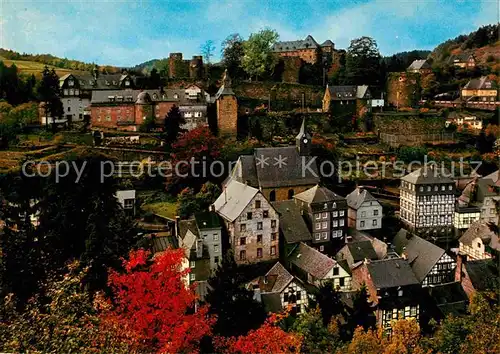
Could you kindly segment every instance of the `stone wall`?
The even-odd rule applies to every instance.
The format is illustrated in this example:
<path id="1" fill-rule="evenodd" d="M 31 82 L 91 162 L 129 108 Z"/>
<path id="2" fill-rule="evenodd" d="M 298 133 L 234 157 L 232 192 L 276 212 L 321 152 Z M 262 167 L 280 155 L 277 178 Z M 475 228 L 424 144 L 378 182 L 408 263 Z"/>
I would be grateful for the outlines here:
<path id="1" fill-rule="evenodd" d="M 238 110 L 238 105 L 236 97 L 232 96 L 221 96 L 216 102 L 217 120 L 217 124 L 219 131 L 222 135 L 227 135 L 227 134 L 236 136 L 237 132 Z"/>
<path id="2" fill-rule="evenodd" d="M 301 101 L 302 97 L 302 93 L 305 93 L 306 107 L 311 105 L 321 107 L 324 93 L 324 88 L 320 86 L 315 86 L 286 83 L 264 82 L 243 82 L 238 84 L 233 84 L 233 90 L 237 97 L 256 99 L 264 101 L 268 100 L 272 90 L 274 91 L 273 96 L 277 100 L 288 100 Z"/>
<path id="3" fill-rule="evenodd" d="M 436 114 L 430 114 L 428 113 L 424 114 L 400 112 L 401 113 L 373 113 L 374 130 L 390 134 L 422 134 L 437 133 L 444 130 L 444 118 Z"/>
<path id="4" fill-rule="evenodd" d="M 283 66 L 282 81 L 288 83 L 299 83 L 299 76 L 300 72 L 303 62 L 300 57 L 286 57 L 282 59 L 283 61 Z"/>

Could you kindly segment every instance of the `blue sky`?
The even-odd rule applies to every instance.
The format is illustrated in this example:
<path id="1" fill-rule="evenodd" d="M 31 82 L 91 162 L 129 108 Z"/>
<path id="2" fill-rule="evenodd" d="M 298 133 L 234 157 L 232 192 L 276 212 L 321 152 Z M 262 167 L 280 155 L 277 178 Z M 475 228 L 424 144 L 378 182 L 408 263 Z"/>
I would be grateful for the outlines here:
<path id="1" fill-rule="evenodd" d="M 183 52 L 186 58 L 199 53 L 200 44 L 209 39 L 216 41 L 218 56 L 221 42 L 231 33 L 239 33 L 245 38 L 251 33 L 266 27 L 276 29 L 283 41 L 304 38 L 311 33 L 319 43 L 331 38 L 337 48 L 347 48 L 351 39 L 366 35 L 375 38 L 383 55 L 414 49 L 431 49 L 444 40 L 475 30 L 478 26 L 497 22 L 499 18 L 498 0 L 375 0 L 367 1 L 345 0 L 341 1 L 317 0 L 268 1 L 262 0 L 206 0 L 178 1 L 112 0 L 46 1 L 0 0 L 0 47 L 28 53 L 50 53 L 55 55 L 105 65 L 130 66 L 155 58 L 167 57 L 170 52 Z"/>

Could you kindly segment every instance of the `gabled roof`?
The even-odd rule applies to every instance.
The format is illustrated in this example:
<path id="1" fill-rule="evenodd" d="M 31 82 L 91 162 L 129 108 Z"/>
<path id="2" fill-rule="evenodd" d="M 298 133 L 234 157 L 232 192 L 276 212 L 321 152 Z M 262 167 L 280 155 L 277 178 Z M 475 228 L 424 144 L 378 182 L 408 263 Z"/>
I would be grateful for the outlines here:
<path id="1" fill-rule="evenodd" d="M 453 62 L 464 62 L 468 61 L 470 57 L 474 58 L 474 55 L 470 53 L 458 53 L 460 54 L 455 54 L 450 56 L 450 61 Z"/>
<path id="2" fill-rule="evenodd" d="M 312 237 L 310 232 L 302 216 L 299 206 L 292 200 L 288 200 L 284 201 L 276 201 L 271 203 L 278 212 L 280 216 L 279 221 L 279 227 L 282 233 L 286 243 L 291 244 L 305 241 L 303 242 L 311 241 Z"/>
<path id="3" fill-rule="evenodd" d="M 215 99 L 217 99 L 221 96 L 227 95 L 232 96 L 236 95 L 232 89 L 232 86 L 231 79 L 226 69 L 223 76 L 222 80 L 222 84 L 215 96 Z"/>
<path id="4" fill-rule="evenodd" d="M 265 276 L 269 284 L 265 284 L 266 292 L 274 292 L 281 293 L 290 283 L 294 278 L 285 268 L 280 262 L 277 262 L 268 272 Z"/>
<path id="5" fill-rule="evenodd" d="M 424 279 L 429 273 L 434 266 L 445 253 L 445 250 L 439 247 L 434 244 L 408 232 L 407 230 L 401 229 L 396 235 L 393 241 L 397 253 L 402 256 L 404 253 L 416 277 L 419 281 L 423 281 Z"/>
<path id="6" fill-rule="evenodd" d="M 377 260 L 378 256 L 374 249 L 372 243 L 368 240 L 364 241 L 349 242 L 345 246 L 351 255 L 354 263 L 361 261 L 365 259 L 372 260 Z"/>
<path id="7" fill-rule="evenodd" d="M 239 182 L 231 179 L 225 187 L 225 189 L 213 204 L 216 212 L 228 221 L 233 222 L 242 213 L 245 208 L 252 200 L 259 191 L 257 189 L 245 184 Z"/>
<path id="8" fill-rule="evenodd" d="M 302 166 L 308 166 L 312 157 L 300 156 L 298 149 L 294 146 L 288 147 L 257 148 L 254 153 L 256 166 L 255 167 L 260 187 L 264 188 L 277 187 L 297 186 L 304 185 L 315 184 L 319 182 L 319 175 L 316 164 L 313 162 L 310 166 L 312 172 Z M 281 167 L 277 162 L 282 161 Z M 303 168 L 305 171 L 304 176 L 302 172 Z M 301 161 L 305 159 L 304 163 Z"/>
<path id="9" fill-rule="evenodd" d="M 275 52 L 283 52 L 301 50 L 314 48 L 318 48 L 319 45 L 310 34 L 303 40 L 290 41 L 286 41 L 276 42 L 271 49 Z"/>
<path id="10" fill-rule="evenodd" d="M 306 129 L 305 118 L 302 121 L 301 127 L 298 134 L 297 133 L 296 140 L 299 140 L 305 137 L 309 139 L 312 137 Z"/>
<path id="11" fill-rule="evenodd" d="M 219 216 L 214 212 L 198 212 L 200 213 L 195 213 L 194 217 L 196 221 L 197 226 L 199 230 L 220 228 L 221 226 Z"/>
<path id="12" fill-rule="evenodd" d="M 349 207 L 355 210 L 356 210 L 365 202 L 371 201 L 375 201 L 378 203 L 377 199 L 372 196 L 366 189 L 358 187 L 352 192 L 346 196 L 347 203 Z"/>
<path id="13" fill-rule="evenodd" d="M 495 184 L 497 184 L 499 180 L 500 170 L 497 170 L 488 175 L 483 177 L 484 179 L 488 179 L 492 180 Z"/>
<path id="14" fill-rule="evenodd" d="M 410 65 L 407 70 L 414 70 L 429 69 L 431 68 L 430 64 L 424 59 L 420 59 L 422 60 L 414 60 Z"/>
<path id="15" fill-rule="evenodd" d="M 445 174 L 450 175 L 447 171 L 440 168 L 433 168 L 433 166 L 425 166 L 421 168 L 412 172 L 401 178 L 401 180 L 414 184 L 425 184 L 454 183 L 452 179 L 443 175 Z"/>
<path id="16" fill-rule="evenodd" d="M 327 85 L 327 88 L 330 92 L 330 99 L 333 100 L 355 100 L 357 97 L 357 86 L 353 85 L 341 86 L 331 86 Z"/>
<path id="17" fill-rule="evenodd" d="M 464 263 L 464 266 L 468 276 L 473 286 L 476 291 L 482 291 L 486 290 L 497 289 L 499 285 L 499 272 L 498 267 L 491 258 L 490 259 L 482 260 L 468 261 Z"/>
<path id="18" fill-rule="evenodd" d="M 498 226 L 483 222 L 477 221 L 472 224 L 460 238 L 459 241 L 465 245 L 472 245 L 472 243 L 476 238 L 480 238 L 482 240 L 483 244 L 487 245 L 493 249 L 500 251 L 500 246 L 498 232 L 494 230 Z"/>
<path id="19" fill-rule="evenodd" d="M 298 247 L 293 251 L 289 258 L 289 260 L 296 266 L 317 279 L 323 279 L 328 273 L 335 265 L 336 261 L 332 259 L 313 248 L 308 246 L 304 243 L 300 243 Z"/>
<path id="20" fill-rule="evenodd" d="M 327 202 L 345 200 L 345 199 L 327 188 L 322 186 L 317 185 L 305 191 L 294 196 L 297 199 L 305 202 L 310 204 L 317 203 L 323 203 Z"/>
<path id="21" fill-rule="evenodd" d="M 334 43 L 330 40 L 328 40 L 324 41 L 321 45 L 321 47 L 325 47 L 329 46 L 334 47 Z"/>
<path id="22" fill-rule="evenodd" d="M 369 90 L 369 86 L 367 85 L 359 85 L 361 86 L 357 86 L 357 92 L 356 97 L 359 99 L 366 99 L 371 97 L 371 94 Z"/>
<path id="23" fill-rule="evenodd" d="M 388 259 L 372 261 L 366 264 L 369 273 L 374 286 L 379 289 L 419 284 L 418 280 L 415 276 L 408 262 L 401 258 L 396 258 L 392 259 Z"/>
<path id="24" fill-rule="evenodd" d="M 100 103 L 108 103 L 112 102 L 117 103 L 121 102 L 128 103 L 134 103 L 138 101 L 141 96 L 144 104 L 144 98 L 147 94 L 149 102 L 176 102 L 187 105 L 192 104 L 186 98 L 185 91 L 180 89 L 164 89 L 163 91 L 157 90 L 152 90 L 117 89 L 119 90 L 92 90 L 91 104 Z M 111 96 L 115 101 L 109 101 Z M 117 99 L 121 97 L 121 101 Z"/>
<path id="25" fill-rule="evenodd" d="M 494 81 L 490 80 L 487 76 L 482 76 L 482 77 L 474 79 L 472 79 L 462 88 L 467 89 L 496 89 L 496 85 Z"/>

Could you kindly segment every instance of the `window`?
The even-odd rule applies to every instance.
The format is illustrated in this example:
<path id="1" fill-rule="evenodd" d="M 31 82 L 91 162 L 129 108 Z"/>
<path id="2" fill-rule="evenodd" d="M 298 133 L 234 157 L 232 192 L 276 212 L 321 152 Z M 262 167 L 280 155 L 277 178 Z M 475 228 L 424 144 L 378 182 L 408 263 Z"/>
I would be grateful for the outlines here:
<path id="1" fill-rule="evenodd" d="M 263 213 L 263 218 L 268 218 L 269 217 L 269 213 L 268 210 L 264 210 Z"/>
<path id="2" fill-rule="evenodd" d="M 246 231 L 246 224 L 240 224 L 240 232 L 242 232 Z"/>
<path id="3" fill-rule="evenodd" d="M 257 225 L 257 230 L 262 230 L 263 228 L 263 223 L 262 222 L 258 222 Z"/>
<path id="4" fill-rule="evenodd" d="M 334 211 L 333 213 L 332 211 L 332 217 L 337 217 L 338 215 L 338 211 Z"/>
<path id="5" fill-rule="evenodd" d="M 246 243 L 246 237 L 241 237 L 240 240 L 240 245 L 245 245 Z"/>
<path id="6" fill-rule="evenodd" d="M 345 225 L 345 220 L 343 219 L 342 218 L 339 222 L 339 224 L 341 227 Z"/>
<path id="7" fill-rule="evenodd" d="M 366 217 L 366 212 L 364 211 L 361 212 L 361 217 Z"/>
<path id="8" fill-rule="evenodd" d="M 214 233 L 213 235 L 213 239 L 214 241 L 218 241 L 219 239 L 219 234 L 218 233 Z"/>
<path id="9" fill-rule="evenodd" d="M 195 263 L 196 265 L 195 261 L 190 261 L 190 268 L 195 268 Z"/>
<path id="10" fill-rule="evenodd" d="M 214 252 L 217 253 L 219 252 L 219 245 L 214 245 Z"/>
<path id="11" fill-rule="evenodd" d="M 328 214 L 325 212 L 326 213 L 322 213 L 322 218 L 325 219 L 327 218 Z"/>
<path id="12" fill-rule="evenodd" d="M 315 214 L 315 218 L 316 220 L 320 220 L 321 218 L 321 213 L 317 213 L 319 214 Z"/>
<path id="13" fill-rule="evenodd" d="M 428 192 L 431 191 L 431 186 L 427 186 L 427 190 Z"/>
<path id="14" fill-rule="evenodd" d="M 420 193 L 421 192 L 423 192 L 423 188 L 421 185 L 419 188 Z"/>
<path id="15" fill-rule="evenodd" d="M 276 193 L 274 190 L 270 192 L 269 196 L 269 200 L 271 201 L 275 201 L 276 199 Z"/>
<path id="16" fill-rule="evenodd" d="M 344 287 L 345 285 L 345 278 L 341 278 L 340 277 L 339 282 L 340 287 Z"/>
<path id="17" fill-rule="evenodd" d="M 360 222 L 360 227 L 364 227 L 365 226 L 365 222 L 363 221 Z"/>
<path id="18" fill-rule="evenodd" d="M 322 253 L 324 251 L 324 247 L 322 244 L 319 248 L 319 249 Z"/>
<path id="19" fill-rule="evenodd" d="M 217 256 L 214 257 L 214 261 L 217 265 L 219 262 L 219 257 Z"/>
<path id="20" fill-rule="evenodd" d="M 343 231 L 344 230 L 338 230 L 337 233 L 338 237 L 342 237 Z"/>
<path id="21" fill-rule="evenodd" d="M 333 269 L 333 273 L 334 277 L 335 275 L 339 275 L 339 268 L 338 267 L 334 267 Z"/>
<path id="22" fill-rule="evenodd" d="M 327 229 L 328 225 L 328 223 L 326 222 L 322 222 L 322 229 Z"/>
<path id="23" fill-rule="evenodd" d="M 403 296 L 403 290 L 401 289 L 399 290 L 398 291 L 398 295 L 399 297 Z"/>
<path id="24" fill-rule="evenodd" d="M 379 210 L 374 210 L 373 213 L 374 216 L 378 216 L 379 214 Z"/>
<path id="25" fill-rule="evenodd" d="M 327 209 L 327 203 L 324 203 L 324 204 L 323 208 L 326 209 Z"/>
<path id="26" fill-rule="evenodd" d="M 438 186 L 436 186 L 438 185 L 434 186 L 434 191 L 438 191 Z"/>
<path id="27" fill-rule="evenodd" d="M 277 240 L 277 238 L 278 234 L 276 233 L 271 233 L 271 240 L 273 241 Z"/>
<path id="28" fill-rule="evenodd" d="M 444 191 L 445 190 L 445 186 L 443 186 L 445 185 L 441 186 L 441 190 Z"/>
<path id="29" fill-rule="evenodd" d="M 276 253 L 276 246 L 271 246 L 270 253 L 271 255 L 275 255 Z"/>
<path id="30" fill-rule="evenodd" d="M 194 273 L 190 273 L 190 277 L 189 275 L 190 279 L 190 281 L 195 281 L 195 274 Z"/>
<path id="31" fill-rule="evenodd" d="M 263 252 L 262 253 L 262 248 L 258 248 L 257 251 L 257 258 L 262 258 Z"/>
<path id="32" fill-rule="evenodd" d="M 449 189 L 450 191 L 454 188 L 453 187 L 452 185 L 449 185 Z"/>
<path id="33" fill-rule="evenodd" d="M 377 226 L 377 220 L 375 219 L 373 220 L 372 221 L 372 226 Z"/>
<path id="34" fill-rule="evenodd" d="M 241 250 L 240 253 L 240 260 L 246 260 L 246 252 L 245 250 Z"/>
<path id="35" fill-rule="evenodd" d="M 336 238 L 337 236 L 337 231 L 332 231 L 332 238 Z"/>
<path id="36" fill-rule="evenodd" d="M 256 209 L 261 208 L 261 202 L 260 200 L 256 200 L 255 203 L 255 207 Z"/>
<path id="37" fill-rule="evenodd" d="M 262 243 L 262 235 L 257 235 L 257 243 Z"/>
<path id="38" fill-rule="evenodd" d="M 124 209 L 132 209 L 134 208 L 134 204 L 135 200 L 133 199 L 124 199 Z"/>
<path id="39" fill-rule="evenodd" d="M 247 220 L 251 220 L 252 218 L 252 212 L 247 212 Z"/>
<path id="40" fill-rule="evenodd" d="M 315 224 L 315 228 L 316 230 L 320 230 L 321 228 L 321 223 L 319 222 Z"/>
<path id="41" fill-rule="evenodd" d="M 320 240 L 321 234 L 319 233 L 315 233 L 315 238 L 316 240 Z"/>
<path id="42" fill-rule="evenodd" d="M 481 244 L 479 241 L 477 244 L 477 248 L 481 248 Z"/>
<path id="43" fill-rule="evenodd" d="M 328 237 L 328 233 L 326 232 L 322 232 L 322 236 L 324 240 L 325 238 L 325 241 Z"/>
<path id="44" fill-rule="evenodd" d="M 340 210 L 342 211 L 339 211 L 339 216 L 342 216 L 340 217 L 344 216 L 344 210 Z"/>
<path id="45" fill-rule="evenodd" d="M 338 220 L 334 220 L 333 223 L 333 227 L 338 227 Z"/>

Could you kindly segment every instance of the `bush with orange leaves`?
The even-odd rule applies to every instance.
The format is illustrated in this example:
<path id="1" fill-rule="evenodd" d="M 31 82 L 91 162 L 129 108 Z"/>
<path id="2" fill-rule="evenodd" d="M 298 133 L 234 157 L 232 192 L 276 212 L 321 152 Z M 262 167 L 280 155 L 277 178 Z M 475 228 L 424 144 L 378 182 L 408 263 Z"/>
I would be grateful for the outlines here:
<path id="1" fill-rule="evenodd" d="M 247 335 L 236 337 L 215 337 L 214 342 L 217 352 L 228 354 L 231 353 L 252 354 L 261 353 L 296 353 L 300 351 L 302 339 L 299 335 L 286 332 L 278 326 L 279 322 L 288 316 L 288 311 L 278 314 L 272 314 L 261 327 L 255 330 L 251 330 Z"/>

